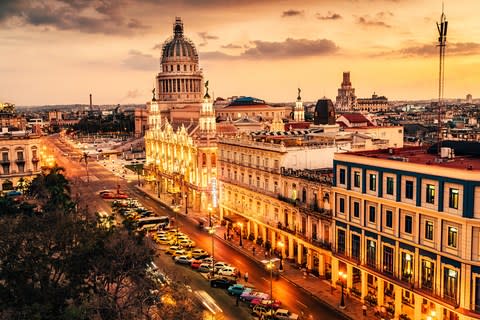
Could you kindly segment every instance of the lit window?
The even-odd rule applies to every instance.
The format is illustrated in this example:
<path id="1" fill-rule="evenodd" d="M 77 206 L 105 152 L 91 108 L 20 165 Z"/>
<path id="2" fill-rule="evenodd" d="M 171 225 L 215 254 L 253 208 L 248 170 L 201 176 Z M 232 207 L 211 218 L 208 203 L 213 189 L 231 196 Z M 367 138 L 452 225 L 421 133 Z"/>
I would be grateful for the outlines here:
<path id="1" fill-rule="evenodd" d="M 457 248 L 458 232 L 457 228 L 453 227 L 448 227 L 448 246 L 453 248 Z"/>
<path id="2" fill-rule="evenodd" d="M 459 197 L 459 190 L 454 188 L 450 188 L 449 191 L 449 207 L 454 209 L 458 209 Z"/>
<path id="3" fill-rule="evenodd" d="M 426 221 L 425 228 L 425 239 L 429 240 L 433 240 L 433 222 L 429 221 Z"/>
<path id="4" fill-rule="evenodd" d="M 427 184 L 426 191 L 426 202 L 430 204 L 434 204 L 435 198 L 435 186 L 431 184 Z"/>
<path id="5" fill-rule="evenodd" d="M 374 174 L 370 174 L 369 177 L 369 187 L 370 191 L 376 191 L 376 175 Z"/>
<path id="6" fill-rule="evenodd" d="M 356 171 L 354 173 L 354 187 L 359 188 L 360 186 L 360 172 Z"/>

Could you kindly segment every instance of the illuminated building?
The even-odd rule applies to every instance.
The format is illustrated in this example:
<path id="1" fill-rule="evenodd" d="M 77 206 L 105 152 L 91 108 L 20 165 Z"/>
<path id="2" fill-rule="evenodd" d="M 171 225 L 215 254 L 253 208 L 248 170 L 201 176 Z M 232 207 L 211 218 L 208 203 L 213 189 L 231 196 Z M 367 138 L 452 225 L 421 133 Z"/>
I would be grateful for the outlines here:
<path id="1" fill-rule="evenodd" d="M 336 284 L 340 271 L 347 274 L 346 286 L 351 293 L 367 303 L 377 304 L 388 312 L 387 318 L 401 319 L 403 314 L 412 319 L 452 320 L 480 318 L 480 165 L 480 145 L 475 142 L 444 142 L 439 157 L 437 151 L 418 148 L 401 148 L 336 154 L 334 160 L 333 198 L 332 202 L 334 225 L 334 244 L 332 262 L 332 285 Z"/>
<path id="2" fill-rule="evenodd" d="M 336 100 L 335 107 L 337 111 L 352 111 L 356 104 L 355 90 L 352 86 L 350 79 L 350 72 L 343 72 L 343 80 L 341 86 L 338 90 L 338 94 Z"/>
<path id="3" fill-rule="evenodd" d="M 29 134 L 24 131 L 9 131 L 4 127 L 0 135 L 0 187 L 2 191 L 12 190 L 16 188 L 22 189 L 32 179 L 41 172 L 41 154 L 42 152 L 40 138 L 39 136 Z"/>

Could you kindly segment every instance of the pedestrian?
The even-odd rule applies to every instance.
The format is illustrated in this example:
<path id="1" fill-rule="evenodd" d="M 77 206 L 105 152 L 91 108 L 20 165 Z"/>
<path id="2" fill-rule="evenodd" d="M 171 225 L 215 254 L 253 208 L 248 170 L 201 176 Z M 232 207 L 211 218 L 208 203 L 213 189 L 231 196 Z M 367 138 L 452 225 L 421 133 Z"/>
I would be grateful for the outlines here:
<path id="1" fill-rule="evenodd" d="M 255 257 L 256 248 L 257 247 L 253 246 L 252 251 L 252 252 Z"/>
<path id="2" fill-rule="evenodd" d="M 367 314 L 367 306 L 364 304 L 363 303 L 362 310 L 363 316 L 366 316 Z"/>
<path id="3" fill-rule="evenodd" d="M 224 240 L 228 239 L 227 238 L 227 236 L 225 232 L 224 234 Z"/>
<path id="4" fill-rule="evenodd" d="M 264 253 L 266 259 L 268 256 L 268 251 L 265 250 Z"/>
<path id="5" fill-rule="evenodd" d="M 248 282 L 248 278 L 249 278 L 248 272 L 245 272 L 244 277 L 245 282 Z"/>
<path id="6" fill-rule="evenodd" d="M 239 269 L 237 272 L 237 278 L 241 278 L 241 273 Z"/>

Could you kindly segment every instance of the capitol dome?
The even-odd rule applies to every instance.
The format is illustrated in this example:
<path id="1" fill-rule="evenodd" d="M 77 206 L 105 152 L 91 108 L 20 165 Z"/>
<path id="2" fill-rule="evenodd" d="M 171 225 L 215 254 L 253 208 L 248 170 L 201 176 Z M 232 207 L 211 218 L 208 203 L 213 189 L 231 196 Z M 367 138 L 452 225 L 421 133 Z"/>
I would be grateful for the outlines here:
<path id="1" fill-rule="evenodd" d="M 183 23 L 180 18 L 176 18 L 176 20 L 173 29 L 174 35 L 163 44 L 161 61 L 162 63 L 178 61 L 187 61 L 198 62 L 198 55 L 195 47 L 192 41 L 184 37 L 183 30 Z"/>
<path id="2" fill-rule="evenodd" d="M 176 108 L 184 104 L 195 103 L 202 103 L 203 79 L 202 71 L 199 67 L 199 59 L 197 51 L 193 42 L 184 36 L 183 21 L 177 16 L 173 25 L 173 36 L 164 42 L 160 59 L 160 71 L 156 78 L 156 89 L 157 94 L 155 98 L 161 102 L 174 103 Z"/>

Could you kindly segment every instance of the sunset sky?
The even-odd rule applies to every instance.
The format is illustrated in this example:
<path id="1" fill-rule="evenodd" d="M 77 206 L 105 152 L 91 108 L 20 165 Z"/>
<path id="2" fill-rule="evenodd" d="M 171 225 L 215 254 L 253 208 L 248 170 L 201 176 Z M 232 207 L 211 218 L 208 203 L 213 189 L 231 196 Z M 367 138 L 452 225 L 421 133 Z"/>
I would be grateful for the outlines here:
<path id="1" fill-rule="evenodd" d="M 200 64 L 215 96 L 250 95 L 272 102 L 294 101 L 299 86 L 305 101 L 315 100 L 324 96 L 334 99 L 344 71 L 350 71 L 352 83 L 359 97 L 369 97 L 374 91 L 391 99 L 429 99 L 437 96 L 438 66 L 438 49 L 434 46 L 438 36 L 435 23 L 441 16 L 442 0 L 298 0 L 294 1 L 244 0 L 185 0 L 181 1 L 141 0 L 0 0 L 0 100 L 22 105 L 88 103 L 88 95 L 92 92 L 95 104 L 143 103 L 150 99 L 155 76 L 158 71 L 162 44 L 172 33 L 172 25 L 177 15 L 184 21 L 185 35 L 195 43 L 200 55 Z M 480 0 L 445 0 L 445 13 L 449 22 L 445 73 L 445 97 L 463 97 L 470 92 L 474 98 L 480 97 Z"/>

